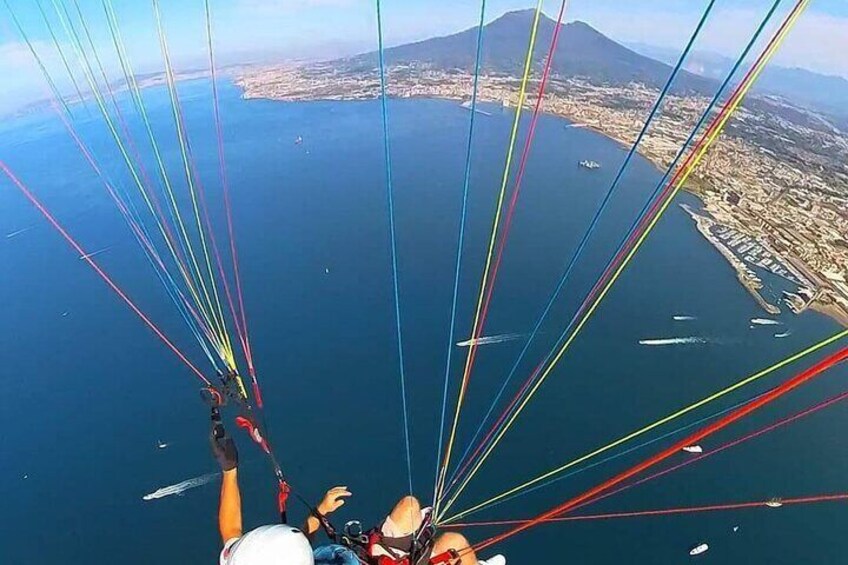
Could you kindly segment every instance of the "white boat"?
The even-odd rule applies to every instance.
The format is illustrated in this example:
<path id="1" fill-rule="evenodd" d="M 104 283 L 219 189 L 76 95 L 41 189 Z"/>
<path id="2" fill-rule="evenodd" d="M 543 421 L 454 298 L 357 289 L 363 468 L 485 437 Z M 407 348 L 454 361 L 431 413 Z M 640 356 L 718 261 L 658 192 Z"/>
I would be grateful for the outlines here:
<path id="1" fill-rule="evenodd" d="M 780 498 L 772 498 L 765 503 L 766 506 L 773 508 L 778 508 L 784 505 Z"/>
<path id="2" fill-rule="evenodd" d="M 481 115 L 487 116 L 491 116 L 491 114 L 479 108 L 474 107 L 474 112 Z M 461 107 L 468 110 L 471 110 L 473 106 L 471 101 L 466 101 L 461 104 Z"/>
<path id="3" fill-rule="evenodd" d="M 682 448 L 683 451 L 690 453 L 701 453 L 703 452 L 703 448 L 699 445 L 693 445 L 691 446 L 687 446 Z"/>
<path id="4" fill-rule="evenodd" d="M 694 556 L 699 555 L 708 551 L 709 547 L 707 543 L 702 543 L 697 545 L 690 549 L 689 554 L 690 556 Z"/>
<path id="5" fill-rule="evenodd" d="M 166 449 L 169 445 L 169 444 L 160 440 L 157 443 L 157 447 L 160 449 Z"/>
<path id="6" fill-rule="evenodd" d="M 597 161 L 591 160 L 583 160 L 579 162 L 579 166 L 591 170 L 598 169 L 602 166 Z"/>

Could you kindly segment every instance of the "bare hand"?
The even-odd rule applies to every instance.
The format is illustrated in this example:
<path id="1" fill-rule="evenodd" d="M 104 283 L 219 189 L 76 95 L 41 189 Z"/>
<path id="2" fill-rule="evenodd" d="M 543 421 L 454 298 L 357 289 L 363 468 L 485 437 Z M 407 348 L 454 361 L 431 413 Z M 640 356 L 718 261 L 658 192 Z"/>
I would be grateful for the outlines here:
<path id="1" fill-rule="evenodd" d="M 334 512 L 345 504 L 345 499 L 353 495 L 348 491 L 346 486 L 336 486 L 328 491 L 321 502 L 316 508 L 321 515 L 326 516 Z"/>

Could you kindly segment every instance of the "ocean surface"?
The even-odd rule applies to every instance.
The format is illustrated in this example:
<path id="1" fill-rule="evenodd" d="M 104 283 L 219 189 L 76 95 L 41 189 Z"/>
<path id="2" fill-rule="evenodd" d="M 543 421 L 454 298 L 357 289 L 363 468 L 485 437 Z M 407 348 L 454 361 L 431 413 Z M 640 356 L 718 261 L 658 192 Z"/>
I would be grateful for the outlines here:
<path id="1" fill-rule="evenodd" d="M 192 376 L 140 323 L 5 179 L 0 179 L 0 431 L 0 562 L 7 564 L 215 563 L 218 551 L 216 467 L 207 447 L 208 415 Z M 288 103 L 241 100 L 235 86 L 224 85 L 221 107 L 250 329 L 274 442 L 294 487 L 312 501 L 334 484 L 347 485 L 355 494 L 336 519 L 375 523 L 407 489 L 394 324 L 379 102 Z M 456 505 L 458 511 L 587 452 L 838 331 L 836 323 L 816 313 L 782 314 L 779 326 L 749 323 L 766 315 L 738 282 L 726 261 L 699 235 L 687 214 L 674 205 L 583 333 Z M 451 101 L 394 99 L 389 105 L 396 205 L 401 297 L 415 488 L 421 499 L 431 499 L 469 112 Z M 843 562 L 848 546 L 845 502 L 813 505 L 553 524 L 521 534 L 500 547 L 512 563 L 651 564 L 684 563 L 693 544 L 707 542 L 711 549 L 699 561 L 754 564 Z M 541 119 L 485 336 L 529 333 L 625 154 L 619 144 L 547 115 Z M 848 490 L 848 407 L 840 404 L 690 467 L 596 504 L 584 512 L 618 512 L 838 493 Z M 47 112 L 0 124 L 0 157 L 8 163 L 90 252 L 108 248 L 95 258 L 199 365 L 204 359 L 104 190 L 56 119 Z M 493 107 L 491 116 L 478 116 L 456 342 L 467 340 L 511 122 L 511 114 Z M 598 231 L 517 376 L 520 382 L 547 352 L 658 178 L 658 172 L 641 158 L 634 161 Z M 196 80 L 180 86 L 194 152 L 219 227 L 223 225 L 209 82 Z M 479 520 L 528 517 L 567 499 L 664 446 L 671 439 L 468 518 Z M 524 343 L 523 338 L 481 346 L 457 443 L 463 448 Z M 707 450 L 845 390 L 847 367 L 832 371 L 702 444 Z M 234 429 L 240 447 L 245 527 L 275 520 L 273 477 L 263 457 Z M 101 119 L 77 107 L 75 123 L 112 179 L 131 191 L 128 175 Z M 179 153 L 165 89 L 144 91 L 169 170 L 180 180 Z M 772 375 L 653 433 L 648 439 L 760 393 L 811 363 L 811 359 Z M 124 109 L 142 145 L 142 126 L 122 94 Z M 477 541 L 500 530 L 481 528 L 464 532 Z M 603 163 L 598 172 L 578 168 L 581 158 Z M 454 346 L 455 376 L 468 349 Z M 696 199 L 684 194 L 677 200 L 698 207 Z"/>

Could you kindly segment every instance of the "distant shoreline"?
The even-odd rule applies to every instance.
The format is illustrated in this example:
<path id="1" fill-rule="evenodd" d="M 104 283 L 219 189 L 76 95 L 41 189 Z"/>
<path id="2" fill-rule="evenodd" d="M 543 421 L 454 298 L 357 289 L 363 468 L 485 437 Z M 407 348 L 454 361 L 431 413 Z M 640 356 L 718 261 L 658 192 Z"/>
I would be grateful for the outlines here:
<path id="1" fill-rule="evenodd" d="M 333 95 L 315 95 L 302 90 L 292 93 L 294 98 L 288 99 L 270 95 L 259 95 L 255 92 L 249 93 L 237 77 L 233 83 L 242 90 L 244 100 L 261 99 L 288 102 L 333 101 L 346 102 L 373 100 L 375 96 L 347 96 L 337 93 Z M 602 129 L 596 125 L 579 119 L 579 117 L 547 108 L 542 111 L 548 115 L 567 121 L 570 126 L 576 129 L 586 129 L 601 135 L 626 149 L 630 147 L 632 142 Z M 741 271 L 739 267 L 725 255 L 736 272 L 739 282 L 766 312 L 772 315 L 778 314 L 780 309 L 766 300 L 758 291 L 761 286 L 750 273 Z M 813 300 L 807 307 L 832 319 L 840 325 L 848 327 L 848 313 L 833 305 L 821 304 Z M 458 103 L 462 107 L 465 97 L 423 92 L 417 95 L 403 96 L 389 96 L 398 99 L 444 100 Z M 663 163 L 663 158 L 640 146 L 636 152 L 649 162 L 661 175 L 666 173 L 666 167 Z M 704 198 L 703 191 L 699 189 L 697 180 L 685 183 L 681 190 L 695 197 L 705 209 L 710 202 Z M 497 104 L 498 100 L 494 97 L 483 97 L 478 102 Z M 709 238 L 698 229 L 709 245 Z M 525 111 L 532 109 L 526 100 Z M 513 105 L 509 110 L 515 110 Z M 720 250 L 719 246 L 713 246 Z"/>

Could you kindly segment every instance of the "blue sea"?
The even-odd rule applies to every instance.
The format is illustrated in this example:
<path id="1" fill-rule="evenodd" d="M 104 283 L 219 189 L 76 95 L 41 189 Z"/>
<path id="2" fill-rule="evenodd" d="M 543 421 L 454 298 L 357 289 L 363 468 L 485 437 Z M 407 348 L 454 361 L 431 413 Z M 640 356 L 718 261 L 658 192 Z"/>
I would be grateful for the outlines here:
<path id="1" fill-rule="evenodd" d="M 149 492 L 217 470 L 208 448 L 208 411 L 198 398 L 199 383 L 107 288 L 5 178 L 0 180 L 0 383 L 3 391 L 0 415 L 0 562 L 7 564 L 216 563 L 218 549 L 216 480 L 178 495 L 144 501 Z M 379 105 L 378 101 L 289 103 L 242 99 L 234 85 L 223 85 L 222 114 L 248 320 L 272 438 L 292 484 L 314 502 L 332 485 L 347 485 L 355 494 L 336 519 L 375 523 L 407 490 Z M 766 317 L 719 253 L 697 233 L 689 216 L 674 204 L 559 366 L 457 503 L 458 511 L 592 450 L 838 331 L 836 323 L 816 313 L 779 315 L 780 326 L 751 326 L 750 318 Z M 432 496 L 469 112 L 452 101 L 392 100 L 389 105 L 396 211 L 402 318 L 415 490 L 424 501 Z M 848 506 L 838 503 L 552 524 L 521 534 L 500 547 L 511 563 L 682 564 L 694 544 L 707 542 L 711 550 L 697 559 L 717 563 L 844 563 Z M 525 334 L 531 329 L 626 152 L 599 134 L 546 115 L 540 123 L 485 334 Z M 121 287 L 205 370 L 204 358 L 113 204 L 55 116 L 44 112 L 0 124 L 0 155 L 90 251 L 110 248 L 96 258 Z M 836 405 L 736 448 L 586 509 L 608 513 L 846 492 L 848 406 Z M 513 115 L 493 107 L 491 116 L 477 116 L 467 228 L 456 341 L 467 340 Z M 661 174 L 637 157 L 510 391 L 546 354 Z M 224 226 L 209 82 L 193 80 L 180 86 L 193 149 L 217 226 Z M 577 494 L 673 441 L 668 440 L 468 518 L 476 520 L 530 517 Z M 463 448 L 524 343 L 516 340 L 480 347 L 457 444 Z M 844 390 L 848 369 L 841 366 L 701 444 L 708 450 Z M 275 520 L 274 479 L 263 456 L 235 429 L 239 441 L 245 525 L 252 527 Z M 75 106 L 75 124 L 114 183 L 134 190 L 119 155 L 93 105 L 91 115 Z M 153 87 L 144 94 L 169 169 L 184 192 L 178 147 L 166 91 Z M 812 362 L 808 358 L 650 434 L 646 440 L 763 392 Z M 155 168 L 140 124 L 125 94 L 120 99 L 152 172 Z M 642 346 L 640 340 L 699 337 L 700 343 Z M 492 527 L 464 531 L 474 542 L 500 531 Z M 454 378 L 458 376 L 467 350 L 454 347 Z M 581 158 L 602 162 L 598 172 L 578 168 Z M 681 195 L 677 202 L 699 206 L 693 196 Z"/>

